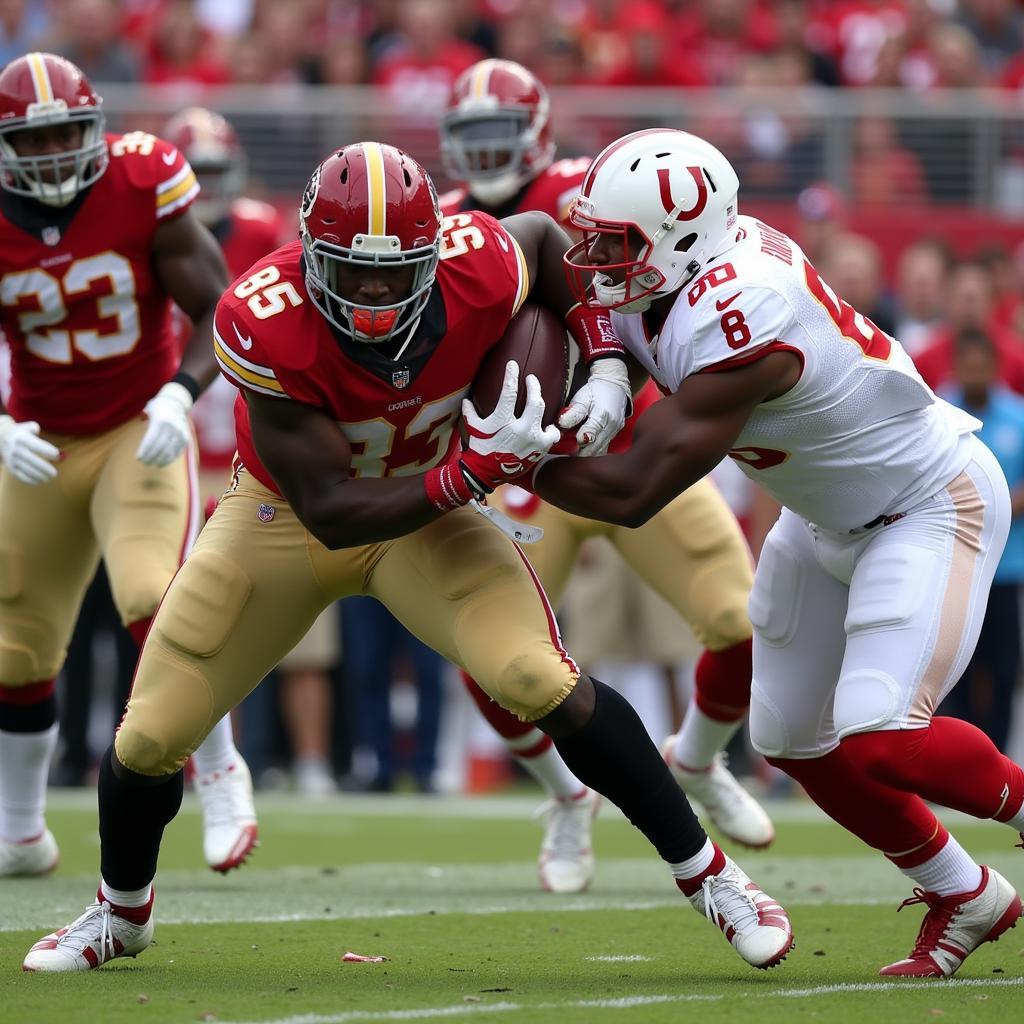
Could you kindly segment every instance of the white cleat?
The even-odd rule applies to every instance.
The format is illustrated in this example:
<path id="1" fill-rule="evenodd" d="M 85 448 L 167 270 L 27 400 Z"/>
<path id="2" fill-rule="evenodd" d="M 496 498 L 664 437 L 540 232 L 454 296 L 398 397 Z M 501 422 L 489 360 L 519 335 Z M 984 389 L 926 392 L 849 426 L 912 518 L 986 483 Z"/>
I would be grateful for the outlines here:
<path id="1" fill-rule="evenodd" d="M 38 836 L 28 840 L 14 841 L 0 840 L 0 877 L 28 877 L 45 875 L 55 870 L 59 862 L 59 851 L 55 838 L 47 828 Z"/>
<path id="2" fill-rule="evenodd" d="M 584 891 L 592 881 L 595 865 L 591 839 L 592 822 L 598 811 L 601 800 L 600 794 L 588 789 L 580 797 L 548 801 L 537 813 L 547 815 L 547 823 L 538 861 L 538 872 L 542 887 L 546 890 L 557 893 L 572 893 Z"/>
<path id="3" fill-rule="evenodd" d="M 204 776 L 195 775 L 194 784 L 202 805 L 204 837 L 203 844 L 205 858 L 211 869 L 223 873 L 242 865 L 258 843 L 258 828 L 254 804 L 251 776 L 245 761 L 239 756 L 234 765 L 226 771 Z"/>
<path id="4" fill-rule="evenodd" d="M 914 947 L 908 957 L 882 968 L 879 973 L 884 976 L 911 977 L 948 977 L 955 973 L 969 954 L 984 942 L 995 941 L 1007 930 L 1014 927 L 1022 914 L 1021 899 L 1009 882 L 993 869 L 981 866 L 982 878 L 979 888 L 973 892 L 946 896 L 915 889 L 915 896 L 904 901 L 899 908 L 923 902 L 928 908 Z"/>
<path id="5" fill-rule="evenodd" d="M 771 820 L 763 808 L 740 784 L 728 769 L 723 754 L 716 754 L 710 766 L 704 769 L 692 770 L 675 760 L 674 753 L 677 737 L 674 733 L 664 741 L 661 748 L 662 754 L 676 781 L 689 798 L 699 803 L 717 829 L 726 837 L 748 848 L 763 848 L 769 846 L 775 838 L 775 831 Z"/>
<path id="6" fill-rule="evenodd" d="M 30 949 L 23 962 L 22 969 L 26 971 L 62 972 L 93 970 L 116 957 L 133 957 L 147 948 L 152 941 L 154 930 L 152 914 L 145 924 L 137 925 L 112 913 L 110 904 L 104 901 L 91 904 L 82 915 L 68 925 L 38 940 Z"/>
<path id="7" fill-rule="evenodd" d="M 762 891 L 728 856 L 722 873 L 704 879 L 701 890 L 689 898 L 692 906 L 720 928 L 740 956 L 753 967 L 763 969 L 774 967 L 783 960 L 794 945 L 791 922 L 782 906 Z"/>

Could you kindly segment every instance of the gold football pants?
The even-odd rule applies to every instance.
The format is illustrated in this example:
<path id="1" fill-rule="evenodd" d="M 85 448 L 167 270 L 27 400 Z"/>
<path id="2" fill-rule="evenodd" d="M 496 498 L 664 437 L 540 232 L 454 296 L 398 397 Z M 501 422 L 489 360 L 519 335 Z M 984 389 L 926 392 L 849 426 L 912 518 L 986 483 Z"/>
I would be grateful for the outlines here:
<path id="1" fill-rule="evenodd" d="M 146 775 L 166 775 L 181 767 L 215 723 L 242 700 L 297 642 L 325 606 L 342 597 L 360 593 L 378 598 L 414 635 L 472 675 L 496 701 L 530 721 L 548 713 L 570 694 L 579 672 L 561 646 L 551 609 L 520 550 L 471 509 L 458 509 L 408 535 L 384 542 L 330 551 L 309 534 L 288 505 L 243 471 L 237 487 L 224 497 L 162 601 L 143 651 L 125 718 L 116 740 L 117 756 L 126 767 Z"/>
<path id="2" fill-rule="evenodd" d="M 134 457 L 147 425 L 143 419 L 134 419 L 99 436 L 42 435 L 63 452 L 56 479 L 38 486 L 25 485 L 0 467 L 0 686 L 17 686 L 54 678 L 61 669 L 83 596 L 102 556 L 106 565 L 113 597 L 123 624 L 151 617 L 198 527 L 194 459 L 191 449 L 166 468 L 145 466 Z"/>
<path id="3" fill-rule="evenodd" d="M 544 528 L 543 540 L 527 548 L 528 556 L 554 606 L 558 606 L 584 540 L 602 535 L 615 547 L 634 571 L 667 601 L 690 626 L 700 645 L 716 652 L 752 637 L 747 605 L 753 579 L 751 556 L 737 521 L 715 486 L 704 478 L 683 492 L 640 528 L 631 529 L 581 518 L 544 502 L 529 501 L 521 507 L 506 498 L 502 506 L 512 517 Z M 537 508 L 527 516 L 522 513 L 533 505 Z"/>

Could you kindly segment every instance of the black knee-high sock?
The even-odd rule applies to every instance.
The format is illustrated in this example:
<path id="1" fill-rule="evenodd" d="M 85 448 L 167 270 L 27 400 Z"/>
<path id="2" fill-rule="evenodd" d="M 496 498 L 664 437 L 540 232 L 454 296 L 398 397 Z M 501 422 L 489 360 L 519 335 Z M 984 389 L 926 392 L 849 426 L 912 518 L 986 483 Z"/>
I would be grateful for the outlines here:
<path id="1" fill-rule="evenodd" d="M 101 843 L 101 874 L 104 881 L 112 888 L 129 891 L 142 889 L 151 883 L 156 873 L 157 861 L 164 828 L 176 816 L 181 804 L 184 786 L 182 770 L 170 776 L 156 777 L 143 776 L 124 767 L 117 759 L 112 745 L 101 759 L 98 786 L 99 820 Z"/>
<path id="2" fill-rule="evenodd" d="M 649 840 L 666 862 L 677 863 L 688 859 L 700 851 L 708 837 L 632 706 L 612 688 L 591 677 L 595 691 L 594 713 L 587 725 L 570 736 L 554 739 L 555 746 L 570 769 L 582 782 L 612 801 Z"/>

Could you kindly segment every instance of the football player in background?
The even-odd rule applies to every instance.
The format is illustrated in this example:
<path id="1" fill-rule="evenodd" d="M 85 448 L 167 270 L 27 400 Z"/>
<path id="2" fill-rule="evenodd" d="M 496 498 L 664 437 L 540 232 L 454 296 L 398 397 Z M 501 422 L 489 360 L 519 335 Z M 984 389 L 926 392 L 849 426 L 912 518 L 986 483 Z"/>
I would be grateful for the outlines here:
<path id="1" fill-rule="evenodd" d="M 1012 927 L 1021 913 L 1021 898 L 998 872 L 976 863 L 939 822 L 926 800 L 1024 831 L 1024 773 L 976 727 L 933 712 L 963 673 L 977 640 L 993 575 L 1007 536 L 1011 510 L 1007 485 L 995 458 L 973 434 L 980 423 L 932 394 L 899 344 L 836 295 L 789 237 L 737 211 L 738 176 L 717 148 L 685 132 L 653 129 L 626 136 L 606 148 L 589 168 L 570 218 L 583 237 L 565 258 L 579 300 L 612 310 L 612 322 L 636 363 L 671 394 L 642 416 L 630 451 L 600 459 L 551 459 L 536 472 L 534 484 L 542 497 L 578 514 L 638 528 L 727 454 L 785 507 L 763 548 L 749 605 L 754 628 L 754 680 L 749 729 L 756 749 L 798 781 L 829 816 L 895 863 L 918 887 L 906 904 L 924 903 L 928 912 L 910 955 L 881 969 L 884 976 L 951 976 L 974 949 Z"/>
<path id="2" fill-rule="evenodd" d="M 173 147 L 147 133 L 105 134 L 100 99 L 77 67 L 57 55 L 29 53 L 0 70 L 0 322 L 12 350 L 10 407 L 0 411 L 0 864 L 0 875 L 42 875 L 57 866 L 58 848 L 44 818 L 47 773 L 57 737 L 55 685 L 83 594 L 102 556 L 121 619 L 140 648 L 157 604 L 199 529 L 189 409 L 216 372 L 209 343 L 213 312 L 227 277 L 219 250 L 190 208 L 199 190 L 191 167 Z M 257 840 L 249 771 L 236 751 L 227 719 L 216 723 L 196 757 L 198 789 L 203 796 L 205 858 L 221 872 L 242 863 Z M 172 299 L 197 325 L 181 356 L 170 320 Z"/>
<path id="3" fill-rule="evenodd" d="M 241 464 L 234 480 L 163 599 L 146 642 L 125 717 L 100 770 L 101 883 L 97 899 L 75 922 L 35 943 L 24 961 L 25 970 L 82 971 L 146 949 L 153 936 L 153 881 L 163 829 L 181 805 L 182 766 L 211 723 L 249 693 L 330 601 L 358 592 L 378 598 L 413 633 L 475 677 L 503 705 L 546 731 L 577 778 L 616 803 L 657 849 L 682 892 L 724 932 L 740 956 L 758 968 L 778 963 L 793 944 L 787 915 L 708 839 L 632 707 L 617 692 L 582 674 L 560 643 L 554 616 L 522 550 L 469 506 L 523 471 L 560 435 L 556 426 L 542 427 L 543 401 L 537 379 L 527 376 L 525 409 L 501 435 L 490 428 L 517 401 L 519 368 L 509 362 L 495 413 L 482 417 L 466 398 L 481 363 L 528 295 L 566 318 L 590 375 L 576 397 L 598 451 L 623 425 L 630 391 L 621 349 L 603 314 L 573 302 L 561 264 L 568 240 L 552 219 L 534 212 L 498 221 L 480 212 L 442 224 L 436 193 L 424 169 L 389 145 L 364 141 L 338 150 L 314 170 L 302 200 L 299 239 L 259 261 L 221 298 L 213 327 L 220 369 L 239 389 L 235 423 Z M 467 427 L 468 447 L 461 449 L 459 415 Z M 503 443 L 509 432 L 520 438 L 514 450 Z"/>
<path id="4" fill-rule="evenodd" d="M 769 816 L 728 771 L 721 751 L 746 718 L 751 684 L 751 628 L 746 607 L 752 580 L 751 557 L 735 517 L 711 481 L 703 479 L 672 502 L 640 530 L 630 530 L 578 517 L 519 492 L 502 492 L 517 517 L 544 528 L 544 537 L 528 554 L 553 605 L 557 608 L 584 540 L 604 535 L 636 573 L 658 592 L 692 628 L 704 651 L 696 666 L 694 691 L 679 734 L 666 739 L 662 751 L 679 785 L 703 806 L 714 825 L 727 837 L 749 847 L 767 847 L 775 836 Z M 467 185 L 441 197 L 442 212 L 457 218 L 476 208 L 498 217 L 536 209 L 563 223 L 591 160 L 583 158 L 556 161 L 547 90 L 529 70 L 511 61 L 487 59 L 472 66 L 455 82 L 451 106 L 441 122 L 441 147 L 448 173 Z M 558 892 L 581 891 L 589 882 L 595 869 L 589 834 L 595 799 L 567 769 L 550 739 L 530 723 L 515 718 L 465 675 L 464 682 L 486 719 L 504 739 L 512 756 L 548 790 L 553 802 L 538 864 L 543 887 Z M 635 417 L 660 397 L 652 381 L 638 394 L 633 415 L 609 447 L 613 453 L 629 449 Z"/>
<path id="5" fill-rule="evenodd" d="M 242 195 L 248 179 L 248 160 L 234 127 L 222 116 L 205 108 L 191 107 L 175 115 L 165 125 L 161 135 L 181 152 L 194 170 L 201 190 L 193 205 L 198 217 L 222 246 L 230 280 L 235 278 L 286 240 L 281 218 L 274 206 Z M 299 791 L 320 796 L 336 788 L 330 767 L 331 688 L 327 672 L 340 657 L 340 633 L 336 608 L 327 608 L 277 667 L 281 708 L 294 758 L 295 783 Z M 199 444 L 199 481 L 204 510 L 221 498 L 230 481 L 231 465 L 236 448 L 233 410 L 237 390 L 220 374 L 199 398 L 192 413 Z"/>

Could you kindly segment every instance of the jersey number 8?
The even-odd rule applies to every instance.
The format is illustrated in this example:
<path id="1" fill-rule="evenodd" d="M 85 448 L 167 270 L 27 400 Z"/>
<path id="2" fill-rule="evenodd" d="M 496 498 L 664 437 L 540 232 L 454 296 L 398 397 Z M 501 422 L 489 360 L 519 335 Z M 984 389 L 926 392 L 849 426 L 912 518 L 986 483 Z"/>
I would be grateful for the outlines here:
<path id="1" fill-rule="evenodd" d="M 291 282 L 280 282 L 280 271 L 277 266 L 269 265 L 243 280 L 234 290 L 235 297 L 247 300 L 248 308 L 257 319 L 264 320 L 283 312 L 287 308 L 285 300 L 293 307 L 301 305 L 303 300 Z"/>

